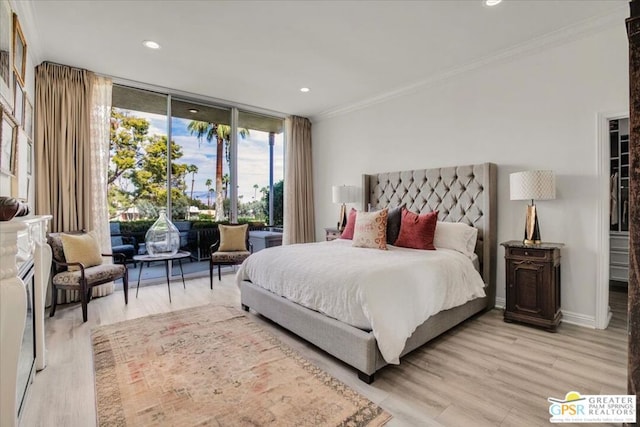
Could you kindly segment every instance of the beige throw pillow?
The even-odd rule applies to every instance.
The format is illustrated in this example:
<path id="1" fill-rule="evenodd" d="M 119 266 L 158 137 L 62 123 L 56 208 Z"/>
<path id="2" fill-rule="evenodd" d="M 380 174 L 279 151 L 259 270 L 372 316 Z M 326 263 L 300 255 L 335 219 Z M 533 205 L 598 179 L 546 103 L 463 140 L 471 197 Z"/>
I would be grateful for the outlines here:
<path id="1" fill-rule="evenodd" d="M 67 263 L 80 262 L 86 268 L 102 264 L 103 261 L 96 233 L 92 231 L 84 234 L 60 234 L 64 253 Z M 75 271 L 80 270 L 79 266 L 69 266 L 68 271 Z"/>
<path id="2" fill-rule="evenodd" d="M 240 226 L 218 225 L 220 236 L 220 242 L 219 251 L 223 252 L 246 251 L 246 236 L 248 224 L 245 224 Z"/>
<path id="3" fill-rule="evenodd" d="M 352 246 L 357 247 L 373 248 L 387 250 L 386 237 L 386 232 L 388 213 L 386 208 L 380 211 L 370 212 L 357 212 L 355 223 Z"/>

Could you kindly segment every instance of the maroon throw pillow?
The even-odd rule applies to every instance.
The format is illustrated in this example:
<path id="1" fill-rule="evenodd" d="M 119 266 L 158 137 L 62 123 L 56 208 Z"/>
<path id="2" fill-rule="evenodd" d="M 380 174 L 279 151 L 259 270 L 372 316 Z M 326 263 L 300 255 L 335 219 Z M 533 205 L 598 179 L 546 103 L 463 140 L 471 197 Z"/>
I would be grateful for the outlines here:
<path id="1" fill-rule="evenodd" d="M 435 211 L 419 215 L 403 208 L 400 231 L 394 246 L 418 249 L 436 250 L 433 242 L 434 238 L 438 215 L 438 211 Z"/>
<path id="2" fill-rule="evenodd" d="M 340 237 L 342 239 L 347 239 L 352 240 L 353 238 L 357 213 L 357 209 L 351 208 L 347 218 L 347 223 Z"/>

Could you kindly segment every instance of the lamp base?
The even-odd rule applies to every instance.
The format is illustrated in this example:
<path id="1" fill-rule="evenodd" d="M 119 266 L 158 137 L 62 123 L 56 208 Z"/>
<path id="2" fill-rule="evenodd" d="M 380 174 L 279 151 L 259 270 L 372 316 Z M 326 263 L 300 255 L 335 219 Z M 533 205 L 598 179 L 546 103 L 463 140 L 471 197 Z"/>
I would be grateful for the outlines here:
<path id="1" fill-rule="evenodd" d="M 524 238 L 523 242 L 525 245 L 529 245 L 540 244 L 541 241 L 536 207 L 532 200 L 532 205 L 527 206 L 527 212 L 526 217 Z"/>
<path id="2" fill-rule="evenodd" d="M 533 245 L 538 245 L 542 243 L 541 240 L 534 240 L 524 239 L 523 242 L 524 245 L 532 246 Z"/>
<path id="3" fill-rule="evenodd" d="M 338 231 L 342 232 L 343 231 L 345 227 L 347 222 L 346 205 L 344 202 L 341 206 L 341 210 L 339 216 L 339 221 L 338 219 L 337 227 Z"/>

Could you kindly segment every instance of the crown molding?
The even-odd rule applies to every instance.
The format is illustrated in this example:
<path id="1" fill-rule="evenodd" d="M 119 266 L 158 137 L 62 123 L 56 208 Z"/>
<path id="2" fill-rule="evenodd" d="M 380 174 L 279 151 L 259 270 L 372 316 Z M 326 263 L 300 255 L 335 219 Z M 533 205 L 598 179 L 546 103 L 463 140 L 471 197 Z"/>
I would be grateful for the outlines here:
<path id="1" fill-rule="evenodd" d="M 628 6 L 617 7 L 607 14 L 591 18 L 533 39 L 470 63 L 461 66 L 455 67 L 433 76 L 390 91 L 381 93 L 358 102 L 341 106 L 327 110 L 311 116 L 312 121 L 316 122 L 342 115 L 369 107 L 389 100 L 407 95 L 419 90 L 431 87 L 458 76 L 487 66 L 510 61 L 528 55 L 578 40 L 611 28 L 617 25 L 623 25 L 625 20 L 628 16 Z"/>
<path id="2" fill-rule="evenodd" d="M 27 55 L 30 56 L 33 61 L 34 66 L 39 64 L 43 61 L 42 56 L 40 40 L 37 28 L 35 16 L 33 8 L 33 1 L 29 0 L 8 0 L 13 11 L 17 14 L 27 42 Z"/>

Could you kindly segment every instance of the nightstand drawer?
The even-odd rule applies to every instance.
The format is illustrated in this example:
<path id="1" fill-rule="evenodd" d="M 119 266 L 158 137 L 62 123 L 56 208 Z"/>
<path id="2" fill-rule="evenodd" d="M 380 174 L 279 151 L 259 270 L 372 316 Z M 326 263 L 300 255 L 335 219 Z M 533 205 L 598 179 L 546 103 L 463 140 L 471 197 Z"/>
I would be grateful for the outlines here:
<path id="1" fill-rule="evenodd" d="M 520 257 L 533 258 L 543 260 L 550 260 L 553 252 L 548 250 L 529 248 L 512 247 L 507 249 L 507 256 L 514 257 Z"/>

